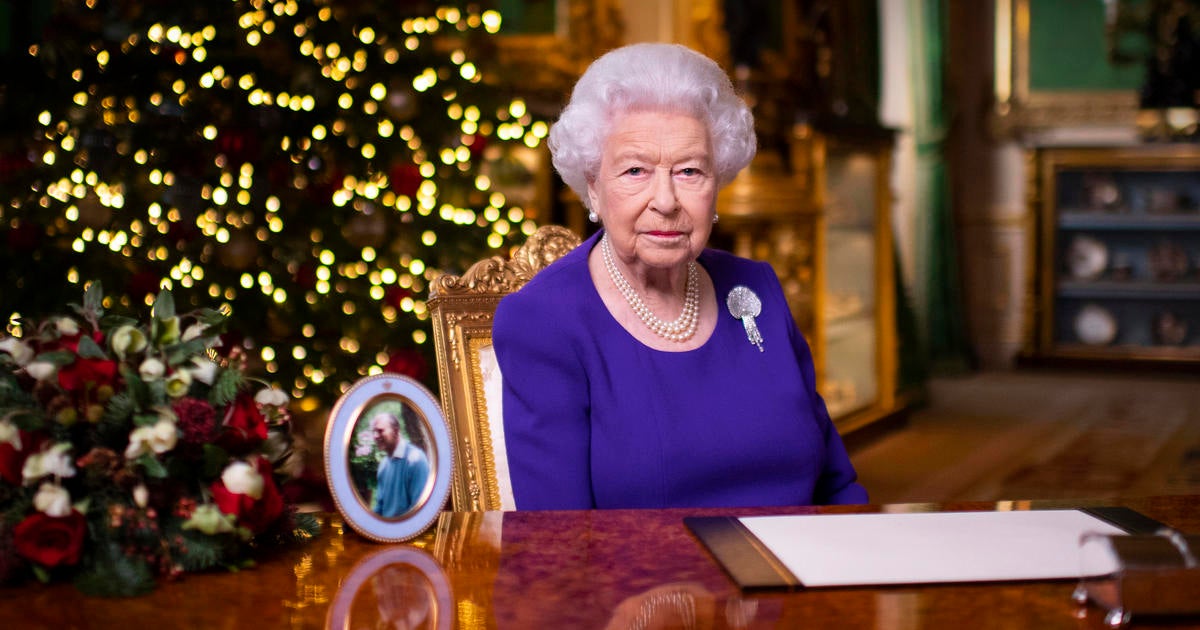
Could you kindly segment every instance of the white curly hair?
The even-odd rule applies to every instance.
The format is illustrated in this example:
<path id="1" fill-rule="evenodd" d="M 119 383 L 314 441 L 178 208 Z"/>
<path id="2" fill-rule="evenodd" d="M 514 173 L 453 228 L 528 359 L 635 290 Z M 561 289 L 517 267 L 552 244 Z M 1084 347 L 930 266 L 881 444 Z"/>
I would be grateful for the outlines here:
<path id="1" fill-rule="evenodd" d="M 659 43 L 638 43 L 612 50 L 594 61 L 575 85 L 570 100 L 550 130 L 548 143 L 554 166 L 566 184 L 572 188 L 590 209 L 586 185 L 598 174 L 604 144 L 617 118 L 633 108 L 688 113 L 706 122 L 713 148 L 715 172 L 718 188 L 727 184 L 755 157 L 756 143 L 753 116 L 748 106 L 735 90 L 727 74 L 715 61 L 682 45 Z"/>

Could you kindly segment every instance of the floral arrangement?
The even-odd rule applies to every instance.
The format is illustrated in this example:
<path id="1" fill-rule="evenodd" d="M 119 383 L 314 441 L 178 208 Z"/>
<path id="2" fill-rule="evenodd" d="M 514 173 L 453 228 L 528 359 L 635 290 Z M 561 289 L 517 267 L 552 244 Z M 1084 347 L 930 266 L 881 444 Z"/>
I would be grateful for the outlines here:
<path id="1" fill-rule="evenodd" d="M 82 305 L 71 305 L 75 315 L 52 317 L 35 325 L 19 322 L 21 337 L 0 335 L 0 584 L 16 582 L 31 574 L 44 582 L 70 578 L 86 594 L 129 596 L 153 590 L 158 580 L 191 571 L 249 566 L 258 551 L 316 535 L 316 519 L 289 506 L 283 490 L 291 447 L 286 393 L 246 377 L 246 355 L 237 348 L 221 355 L 226 315 L 209 309 L 178 315 L 170 292 L 159 293 L 147 324 L 104 313 L 102 289 L 97 281 L 87 287 Z"/>

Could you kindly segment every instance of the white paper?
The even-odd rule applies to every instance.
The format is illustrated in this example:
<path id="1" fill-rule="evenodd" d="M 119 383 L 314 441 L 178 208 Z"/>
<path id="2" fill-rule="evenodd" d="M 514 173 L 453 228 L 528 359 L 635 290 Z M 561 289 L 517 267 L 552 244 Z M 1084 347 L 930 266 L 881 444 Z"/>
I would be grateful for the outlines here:
<path id="1" fill-rule="evenodd" d="M 1078 510 L 1038 510 L 1026 511 L 811 515 L 748 517 L 738 519 L 807 587 L 1080 578 L 1079 542 L 1083 533 L 1124 534 L 1123 530 Z"/>

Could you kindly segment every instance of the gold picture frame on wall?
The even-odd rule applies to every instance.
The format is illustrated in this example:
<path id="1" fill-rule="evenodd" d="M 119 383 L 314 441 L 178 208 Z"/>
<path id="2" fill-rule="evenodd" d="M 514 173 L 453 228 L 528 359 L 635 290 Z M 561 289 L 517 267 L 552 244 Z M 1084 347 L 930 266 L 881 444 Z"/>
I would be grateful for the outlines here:
<path id="1" fill-rule="evenodd" d="M 1009 133 L 1059 127 L 1135 127 L 1138 110 L 1137 83 L 1142 70 L 1135 65 L 1115 65 L 1108 59 L 1103 2 L 1063 3 L 1058 0 L 995 0 L 994 76 L 995 120 L 997 131 Z"/>
<path id="2" fill-rule="evenodd" d="M 509 75 L 522 91 L 544 99 L 564 102 L 573 84 L 590 62 L 604 52 L 622 44 L 624 28 L 619 0 L 546 0 L 553 8 L 543 10 L 552 14 L 540 18 L 553 23 L 553 31 L 522 32 L 519 27 L 505 28 L 503 21 L 497 40 L 497 52 L 501 65 L 509 69 Z"/>

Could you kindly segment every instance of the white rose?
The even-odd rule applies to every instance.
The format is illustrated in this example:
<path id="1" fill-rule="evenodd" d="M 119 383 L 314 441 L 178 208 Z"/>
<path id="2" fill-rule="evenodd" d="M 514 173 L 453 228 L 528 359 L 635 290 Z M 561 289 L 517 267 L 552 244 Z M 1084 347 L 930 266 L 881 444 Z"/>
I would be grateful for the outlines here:
<path id="1" fill-rule="evenodd" d="M 55 377 L 57 373 L 57 366 L 50 362 L 37 360 L 31 362 L 25 366 L 25 371 L 39 382 L 49 380 Z"/>
<path id="2" fill-rule="evenodd" d="M 156 424 L 151 427 L 151 436 L 150 445 L 152 450 L 157 454 L 162 454 L 171 450 L 176 446 L 178 438 L 178 431 L 175 423 L 166 419 L 160 419 Z"/>
<path id="3" fill-rule="evenodd" d="M 22 446 L 19 430 L 15 424 L 8 420 L 0 419 L 0 443 L 5 443 L 9 444 L 16 450 L 21 450 Z"/>
<path id="4" fill-rule="evenodd" d="M 268 387 L 263 389 L 256 393 L 254 400 L 257 404 L 279 407 L 285 407 L 288 403 L 288 395 L 280 389 L 272 387 Z"/>
<path id="5" fill-rule="evenodd" d="M 147 345 L 147 339 L 145 334 L 138 328 L 131 325 L 124 325 L 115 330 L 110 339 L 110 344 L 114 352 L 119 358 L 124 359 L 127 355 L 136 353 L 142 351 Z"/>
<path id="6" fill-rule="evenodd" d="M 187 394 L 192 382 L 192 375 L 187 369 L 182 370 L 177 370 L 168 377 L 166 383 L 166 393 L 172 398 L 179 398 Z"/>
<path id="7" fill-rule="evenodd" d="M 177 442 L 178 436 L 175 423 L 168 419 L 163 418 L 153 425 L 138 427 L 131 432 L 128 445 L 125 452 L 126 459 L 135 459 L 147 453 L 163 454 L 173 449 Z"/>
<path id="8" fill-rule="evenodd" d="M 35 354 L 31 347 L 19 339 L 12 337 L 6 337 L 0 340 L 0 351 L 6 352 L 12 356 L 17 365 L 22 366 L 26 365 L 34 358 Z"/>
<path id="9" fill-rule="evenodd" d="M 61 336 L 71 337 L 79 334 L 80 330 L 78 323 L 72 319 L 64 317 L 56 319 L 56 327 Z"/>
<path id="10" fill-rule="evenodd" d="M 49 516 L 58 518 L 68 516 L 72 510 L 71 499 L 68 491 L 60 485 L 51 483 L 42 483 L 33 500 L 35 509 Z"/>
<path id="11" fill-rule="evenodd" d="M 221 474 L 221 479 L 226 488 L 232 493 L 246 495 L 256 500 L 261 498 L 264 485 L 264 480 L 254 467 L 244 461 L 237 461 L 228 465 Z"/>
<path id="12" fill-rule="evenodd" d="M 192 359 L 192 367 L 188 369 L 194 379 L 206 385 L 212 385 L 215 381 L 219 365 L 205 357 L 196 357 Z"/>
<path id="13" fill-rule="evenodd" d="M 155 358 L 148 358 L 143 361 L 139 367 L 139 373 L 143 380 L 150 381 L 155 381 L 162 378 L 165 373 L 166 368 L 162 361 Z"/>
<path id="14" fill-rule="evenodd" d="M 61 478 L 71 477 L 75 475 L 75 471 L 72 460 L 67 454 L 71 447 L 69 443 L 57 443 L 46 451 L 29 456 L 24 463 L 22 474 L 25 483 L 29 484 L 33 481 L 49 475 Z"/>

